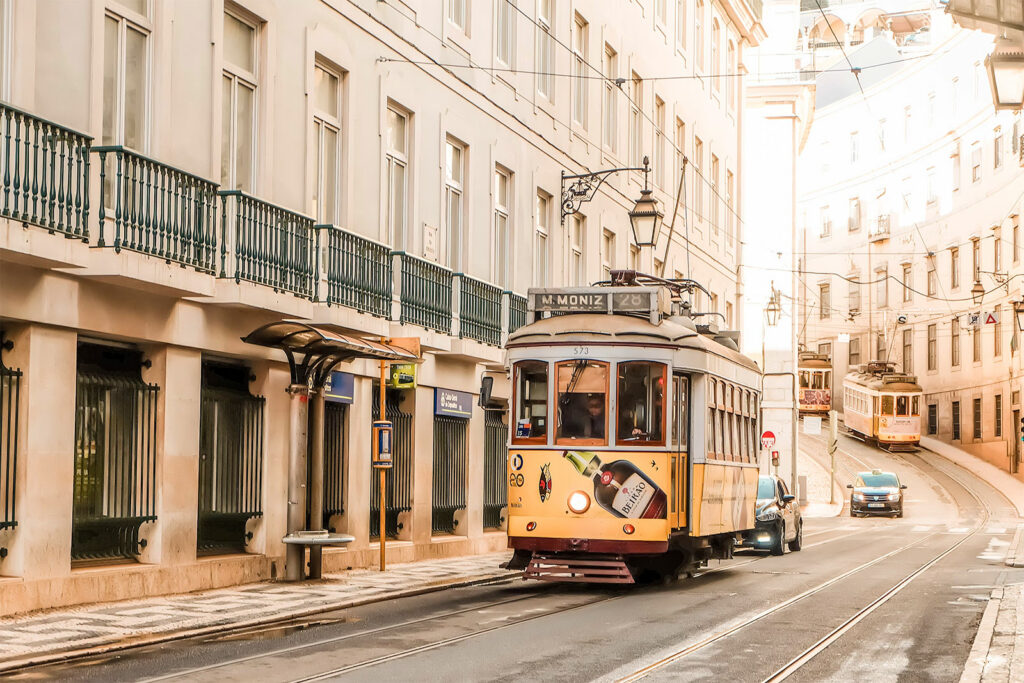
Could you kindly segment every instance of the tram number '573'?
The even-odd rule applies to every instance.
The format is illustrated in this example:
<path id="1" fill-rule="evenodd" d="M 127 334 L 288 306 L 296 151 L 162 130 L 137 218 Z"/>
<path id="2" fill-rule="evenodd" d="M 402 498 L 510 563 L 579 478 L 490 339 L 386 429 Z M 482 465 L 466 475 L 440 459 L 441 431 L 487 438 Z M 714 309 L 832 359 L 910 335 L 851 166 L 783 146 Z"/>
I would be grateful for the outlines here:
<path id="1" fill-rule="evenodd" d="M 589 356 L 589 347 L 585 346 L 574 346 L 572 351 L 573 356 Z"/>

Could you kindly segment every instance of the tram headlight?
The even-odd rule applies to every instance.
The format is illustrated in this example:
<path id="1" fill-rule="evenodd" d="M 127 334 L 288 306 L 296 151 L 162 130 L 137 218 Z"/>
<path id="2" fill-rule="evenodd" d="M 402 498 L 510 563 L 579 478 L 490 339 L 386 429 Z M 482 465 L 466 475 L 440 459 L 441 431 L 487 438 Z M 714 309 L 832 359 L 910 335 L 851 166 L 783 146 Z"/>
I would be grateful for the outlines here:
<path id="1" fill-rule="evenodd" d="M 574 491 L 567 497 L 567 505 L 572 512 L 578 514 L 582 514 L 588 510 L 591 504 L 591 499 L 584 491 Z"/>

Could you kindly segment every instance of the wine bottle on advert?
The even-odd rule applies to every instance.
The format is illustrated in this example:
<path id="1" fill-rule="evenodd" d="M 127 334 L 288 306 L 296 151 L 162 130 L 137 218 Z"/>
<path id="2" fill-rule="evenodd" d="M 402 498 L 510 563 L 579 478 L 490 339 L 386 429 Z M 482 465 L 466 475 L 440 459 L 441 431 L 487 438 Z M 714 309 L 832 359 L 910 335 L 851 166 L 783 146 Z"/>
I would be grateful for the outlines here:
<path id="1" fill-rule="evenodd" d="M 579 473 L 594 480 L 594 498 L 600 506 L 617 517 L 636 519 L 665 519 L 667 507 L 667 497 L 664 491 L 632 463 L 626 460 L 617 460 L 604 465 L 596 453 L 585 451 L 563 451 L 563 457 L 571 463 Z"/>

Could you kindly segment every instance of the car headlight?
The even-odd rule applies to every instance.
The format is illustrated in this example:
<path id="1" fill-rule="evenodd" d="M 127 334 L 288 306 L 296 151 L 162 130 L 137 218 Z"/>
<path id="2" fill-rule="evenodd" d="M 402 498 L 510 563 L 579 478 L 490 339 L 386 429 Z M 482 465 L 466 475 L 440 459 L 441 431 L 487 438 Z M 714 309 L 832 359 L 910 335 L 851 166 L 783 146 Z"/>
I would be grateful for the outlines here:
<path id="1" fill-rule="evenodd" d="M 862 501 L 866 500 L 864 494 L 858 493 L 854 493 L 853 496 L 853 500 L 858 501 Z"/>
<path id="2" fill-rule="evenodd" d="M 896 501 L 900 500 L 901 496 L 899 493 L 892 493 L 888 495 L 888 500 L 891 501 Z"/>
<path id="3" fill-rule="evenodd" d="M 585 512 L 589 509 L 591 502 L 590 498 L 584 491 L 574 491 L 567 497 L 567 505 L 571 511 L 577 514 L 581 514 Z"/>
<path id="4" fill-rule="evenodd" d="M 757 521 L 772 521 L 778 517 L 778 509 L 774 506 L 767 506 L 761 509 L 756 515 Z"/>

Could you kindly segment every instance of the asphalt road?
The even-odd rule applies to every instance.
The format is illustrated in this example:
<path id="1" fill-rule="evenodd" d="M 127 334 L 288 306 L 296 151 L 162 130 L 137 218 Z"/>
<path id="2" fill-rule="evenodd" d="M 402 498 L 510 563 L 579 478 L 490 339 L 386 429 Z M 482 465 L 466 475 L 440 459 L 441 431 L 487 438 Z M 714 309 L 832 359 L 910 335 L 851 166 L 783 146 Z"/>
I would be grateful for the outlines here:
<path id="1" fill-rule="evenodd" d="M 889 454 L 841 436 L 838 473 L 844 487 L 856 471 L 873 467 L 894 470 L 907 485 L 904 519 L 851 519 L 846 508 L 838 518 L 805 520 L 804 550 L 778 557 L 743 551 L 731 561 L 713 564 L 696 577 L 665 585 L 618 588 L 511 582 L 447 591 L 324 614 L 312 620 L 133 650 L 102 658 L 24 671 L 15 680 L 176 680 L 229 682 L 325 680 L 386 681 L 654 680 L 805 681 L 958 681 L 991 589 L 1003 583 L 1024 581 L 1024 570 L 1007 568 L 1002 562 L 1019 520 L 1006 499 L 980 479 L 929 452 Z M 807 436 L 804 447 L 818 458 L 823 445 Z"/>

